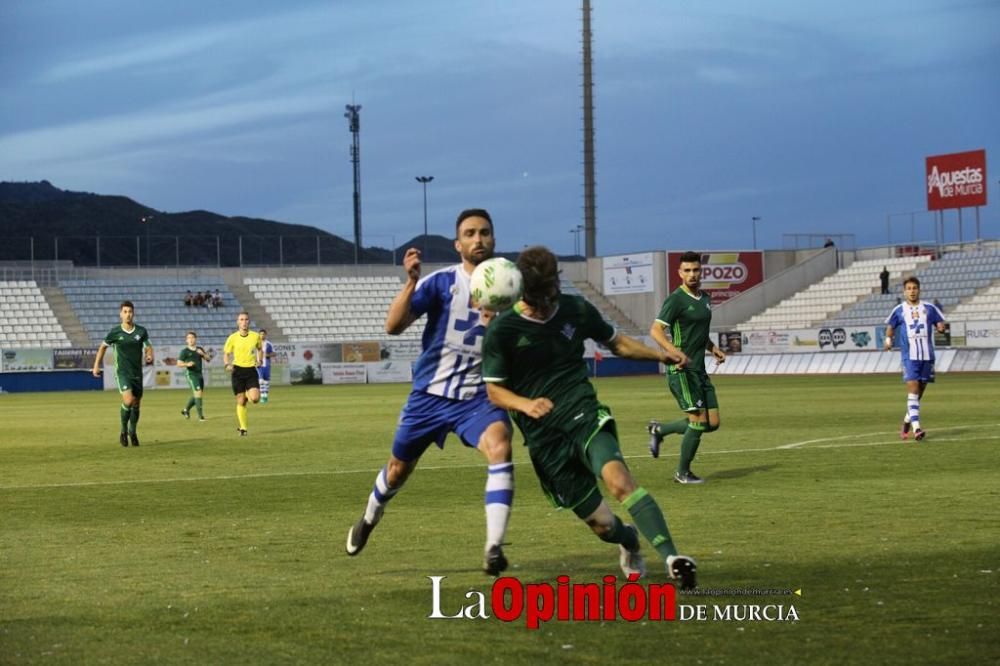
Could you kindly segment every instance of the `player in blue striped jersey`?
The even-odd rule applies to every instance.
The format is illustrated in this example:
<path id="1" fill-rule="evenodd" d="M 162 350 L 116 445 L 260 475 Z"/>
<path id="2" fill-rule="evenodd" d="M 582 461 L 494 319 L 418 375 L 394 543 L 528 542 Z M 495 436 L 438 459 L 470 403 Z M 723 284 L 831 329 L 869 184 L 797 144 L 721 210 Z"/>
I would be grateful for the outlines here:
<path id="1" fill-rule="evenodd" d="M 497 575 L 508 566 L 502 547 L 512 504 L 514 484 L 511 454 L 511 425 L 507 413 L 489 403 L 481 374 L 482 346 L 485 326 L 470 300 L 469 278 L 476 265 L 493 256 L 495 244 L 492 221 L 486 210 L 470 209 L 458 214 L 455 245 L 462 262 L 434 272 L 421 279 L 421 253 L 413 247 L 407 250 L 403 263 L 408 279 L 390 306 L 384 327 L 387 333 L 398 336 L 420 317 L 426 315 L 421 354 L 415 364 L 412 390 L 400 416 L 388 462 L 377 475 L 364 515 L 349 530 L 346 548 L 348 555 L 357 555 L 364 548 L 370 534 L 383 515 L 386 504 L 396 495 L 415 467 L 422 454 L 433 443 L 442 448 L 449 432 L 456 434 L 466 446 L 477 448 L 486 456 L 488 467 L 485 495 L 487 534 L 483 568 L 489 575 Z"/>
<path id="2" fill-rule="evenodd" d="M 945 329 L 944 316 L 934 304 L 920 301 L 920 280 L 914 276 L 904 280 L 904 301 L 896 306 L 886 320 L 885 347 L 889 351 L 893 345 L 894 331 L 899 331 L 903 378 L 907 388 L 907 409 L 900 434 L 904 441 L 912 430 L 914 440 L 922 440 L 926 434 L 921 427 L 919 412 L 921 399 L 928 383 L 934 382 L 934 359 L 933 328 L 943 333 Z"/>

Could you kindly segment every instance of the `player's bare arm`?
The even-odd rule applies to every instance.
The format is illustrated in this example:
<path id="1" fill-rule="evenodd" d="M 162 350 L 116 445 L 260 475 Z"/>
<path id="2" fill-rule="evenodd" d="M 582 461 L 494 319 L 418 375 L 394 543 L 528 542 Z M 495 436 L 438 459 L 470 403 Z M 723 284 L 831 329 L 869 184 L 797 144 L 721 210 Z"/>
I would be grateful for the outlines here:
<path id="1" fill-rule="evenodd" d="M 683 358 L 683 354 L 676 350 L 672 353 L 666 350 L 659 350 L 647 346 L 635 338 L 620 333 L 605 344 L 617 356 L 634 360 L 651 360 L 666 363 L 675 363 L 680 364 Z"/>
<path id="2" fill-rule="evenodd" d="M 688 357 L 669 340 L 664 332 L 664 326 L 657 321 L 654 321 L 650 329 L 650 335 L 653 339 L 672 359 L 677 359 L 674 361 L 666 361 L 673 363 L 679 368 L 686 366 L 689 360 Z"/>
<path id="3" fill-rule="evenodd" d="M 726 355 L 722 349 L 712 341 L 708 339 L 706 346 L 706 350 L 713 355 L 717 362 L 717 363 L 721 364 L 725 362 Z"/>
<path id="4" fill-rule="evenodd" d="M 97 352 L 94 365 L 92 371 L 92 375 L 95 377 L 101 377 L 103 366 L 103 359 L 106 353 L 107 345 L 102 342 Z"/>
<path id="5" fill-rule="evenodd" d="M 147 344 L 145 348 L 145 361 L 147 365 L 153 365 L 154 361 L 154 353 L 152 345 Z"/>
<path id="6" fill-rule="evenodd" d="M 534 419 L 540 419 L 552 411 L 554 404 L 547 398 L 537 398 L 533 399 L 518 395 L 505 387 L 495 383 L 486 383 L 487 393 L 490 400 L 493 404 L 502 409 L 518 411 Z"/>
<path id="7" fill-rule="evenodd" d="M 410 310 L 411 301 L 421 274 L 421 252 L 415 248 L 409 248 L 404 255 L 403 266 L 408 279 L 390 305 L 385 322 L 385 330 L 388 335 L 401 335 L 417 318 Z"/>

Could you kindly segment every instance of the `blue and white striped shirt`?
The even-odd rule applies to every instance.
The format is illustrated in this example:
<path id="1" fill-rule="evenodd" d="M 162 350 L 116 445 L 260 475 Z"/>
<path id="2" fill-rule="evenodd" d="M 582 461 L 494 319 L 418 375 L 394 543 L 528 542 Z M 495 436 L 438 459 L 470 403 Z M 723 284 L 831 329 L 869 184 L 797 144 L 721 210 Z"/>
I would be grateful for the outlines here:
<path id="1" fill-rule="evenodd" d="M 895 307 L 884 323 L 889 327 L 898 331 L 902 326 L 902 333 L 898 340 L 901 353 L 902 361 L 934 361 L 933 331 L 937 323 L 944 322 L 944 317 L 938 308 L 934 305 L 920 301 L 914 306 L 905 301 Z M 905 340 L 901 335 L 905 334 Z"/>
<path id="2" fill-rule="evenodd" d="M 470 303 L 469 275 L 465 273 L 462 263 L 433 272 L 419 281 L 411 301 L 410 310 L 416 317 L 426 314 L 427 319 L 422 339 L 422 353 L 415 363 L 413 389 L 452 399 L 465 400 L 486 394 L 481 374 L 482 344 L 485 328 L 480 322 L 479 313 Z"/>

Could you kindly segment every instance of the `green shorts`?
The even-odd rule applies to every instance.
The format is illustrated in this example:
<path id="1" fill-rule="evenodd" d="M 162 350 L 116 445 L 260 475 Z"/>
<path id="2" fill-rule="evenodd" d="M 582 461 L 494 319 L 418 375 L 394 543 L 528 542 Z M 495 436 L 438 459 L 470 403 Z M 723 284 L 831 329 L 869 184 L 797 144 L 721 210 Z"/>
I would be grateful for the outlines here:
<path id="1" fill-rule="evenodd" d="M 584 423 L 572 432 L 558 436 L 554 434 L 543 441 L 529 442 L 529 454 L 543 492 L 555 507 L 572 509 L 581 519 L 593 513 L 603 499 L 597 485 L 597 479 L 604 464 L 612 459 L 624 460 L 618 446 L 590 450 L 591 441 L 600 431 L 609 431 L 617 441 L 617 433 L 614 420 L 608 408 L 602 405 L 587 419 L 581 419 Z"/>
<path id="2" fill-rule="evenodd" d="M 131 391 L 134 398 L 142 398 L 143 394 L 143 380 L 141 375 L 137 377 L 134 375 L 122 373 L 116 373 L 116 384 L 119 391 L 122 394 L 127 391 Z"/>
<path id="3" fill-rule="evenodd" d="M 703 371 L 695 371 L 683 370 L 678 372 L 668 371 L 667 376 L 667 382 L 671 392 L 683 412 L 696 412 L 707 409 L 718 409 L 718 402 L 715 390 L 707 373 Z"/>

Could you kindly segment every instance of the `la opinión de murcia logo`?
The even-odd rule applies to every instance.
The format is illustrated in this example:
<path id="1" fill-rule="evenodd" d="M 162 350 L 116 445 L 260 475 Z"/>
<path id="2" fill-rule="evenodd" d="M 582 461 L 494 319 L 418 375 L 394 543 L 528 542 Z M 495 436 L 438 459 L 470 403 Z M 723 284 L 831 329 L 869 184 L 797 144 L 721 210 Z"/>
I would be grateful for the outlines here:
<path id="1" fill-rule="evenodd" d="M 471 589 L 466 592 L 462 601 L 445 604 L 442 598 L 442 584 L 447 576 L 427 576 L 432 586 L 432 609 L 427 619 L 462 620 L 487 620 L 494 617 L 504 622 L 514 622 L 524 617 L 526 629 L 537 630 L 544 622 L 668 621 L 762 621 L 767 622 L 800 620 L 798 612 L 793 604 L 678 604 L 676 587 L 670 583 L 638 583 L 639 577 L 633 574 L 619 587 L 616 576 L 604 576 L 601 583 L 572 583 L 568 575 L 559 575 L 555 585 L 543 582 L 525 584 L 513 577 L 500 577 L 494 582 L 489 594 Z M 790 590 L 740 590 L 739 594 L 729 591 L 733 596 L 759 596 L 801 594 Z"/>
<path id="2" fill-rule="evenodd" d="M 983 194 L 983 169 L 979 167 L 969 167 L 959 170 L 939 172 L 938 168 L 935 164 L 927 178 L 928 194 L 932 193 L 934 189 L 938 189 L 938 196 L 942 197 L 959 196 L 978 194 Z"/>

